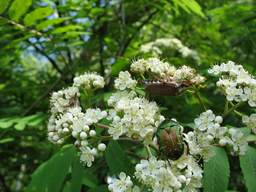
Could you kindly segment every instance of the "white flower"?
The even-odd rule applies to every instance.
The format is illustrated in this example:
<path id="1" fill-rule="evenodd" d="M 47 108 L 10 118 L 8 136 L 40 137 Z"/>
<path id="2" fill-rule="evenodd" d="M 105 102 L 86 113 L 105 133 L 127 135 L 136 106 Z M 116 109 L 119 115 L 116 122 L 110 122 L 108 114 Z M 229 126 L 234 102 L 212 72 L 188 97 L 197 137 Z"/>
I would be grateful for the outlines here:
<path id="1" fill-rule="evenodd" d="M 221 88 L 226 96 L 227 100 L 230 101 L 234 101 L 239 102 L 248 101 L 248 104 L 253 107 L 256 106 L 256 80 L 240 65 L 238 65 L 231 61 L 226 62 L 228 63 L 223 63 L 220 65 L 216 65 L 209 69 L 208 72 L 218 76 L 220 77 L 217 83 L 216 82 L 217 86 Z"/>
<path id="2" fill-rule="evenodd" d="M 178 176 L 178 180 L 185 184 L 184 189 L 188 191 L 196 191 L 196 189 L 201 188 L 202 184 L 202 182 L 201 182 L 203 175 L 202 177 L 203 171 L 201 167 L 200 167 L 196 161 L 192 156 L 188 155 L 189 156 L 183 156 L 177 160 L 176 161 L 172 161 L 172 166 L 177 167 L 178 170 L 180 175 Z"/>
<path id="3" fill-rule="evenodd" d="M 80 150 L 81 154 L 80 158 L 87 166 L 91 166 L 94 159 L 97 154 L 97 149 L 93 145 L 91 141 L 91 137 L 94 137 L 96 134 L 95 130 L 92 130 L 90 126 L 96 123 L 107 116 L 107 112 L 101 110 L 97 108 L 96 109 L 88 108 L 84 114 L 79 104 L 80 88 L 91 89 L 95 89 L 104 87 L 104 78 L 94 73 L 85 73 L 85 74 L 74 78 L 74 82 L 73 86 L 66 89 L 61 90 L 52 94 L 50 102 L 51 110 L 51 115 L 48 124 L 48 137 L 51 142 L 58 144 L 62 144 L 65 140 L 65 138 L 71 136 L 76 139 L 74 143 Z M 98 147 L 100 151 L 104 151 L 106 147 L 102 142 Z"/>
<path id="4" fill-rule="evenodd" d="M 217 116 L 210 110 L 202 113 L 199 117 L 195 119 L 195 127 L 193 132 L 191 131 L 184 135 L 185 139 L 189 146 L 189 150 L 190 154 L 195 155 L 200 155 L 204 157 L 204 159 L 209 159 L 213 155 L 211 151 L 211 146 L 216 145 L 227 146 L 230 150 L 232 155 L 239 154 L 244 154 L 247 148 L 247 143 L 241 131 L 237 129 L 224 127 L 220 125 L 223 120 L 221 116 Z"/>
<path id="5" fill-rule="evenodd" d="M 144 59 L 141 59 L 137 60 L 133 62 L 132 61 L 131 67 L 131 71 L 138 73 L 143 74 L 145 73 L 147 69 L 146 70 L 147 65 L 147 61 Z"/>
<path id="6" fill-rule="evenodd" d="M 146 60 L 142 59 L 136 61 L 131 64 L 131 70 L 134 72 L 142 74 L 146 73 L 162 77 L 173 75 L 175 71 L 175 67 L 166 62 L 163 62 L 157 58 L 150 58 Z"/>
<path id="7" fill-rule="evenodd" d="M 107 117 L 107 112 L 105 111 L 103 111 L 98 108 L 94 109 L 92 108 L 88 108 L 86 111 L 85 115 L 84 119 L 85 117 L 85 122 L 88 126 L 89 125 L 96 123 L 100 120 L 106 117 Z"/>
<path id="8" fill-rule="evenodd" d="M 201 83 L 206 79 L 200 75 L 196 74 L 196 73 L 195 69 L 194 69 L 190 67 L 185 65 L 176 70 L 173 76 L 173 78 L 174 78 L 176 82 L 181 83 L 183 81 L 188 80 L 194 83 L 195 84 L 199 84 Z"/>
<path id="9" fill-rule="evenodd" d="M 244 155 L 247 149 L 248 144 L 242 132 L 238 129 L 234 128 L 230 128 L 228 131 L 228 135 L 231 141 L 231 142 L 227 144 L 231 147 L 231 151 L 233 155 L 234 154 Z"/>
<path id="10" fill-rule="evenodd" d="M 182 83 L 183 81 L 187 81 L 194 84 L 199 84 L 203 82 L 204 82 L 205 78 L 202 76 L 196 73 L 195 69 L 185 65 L 177 69 L 173 66 L 166 62 L 161 61 L 157 58 L 150 58 L 146 60 L 143 59 L 133 62 L 131 66 L 131 70 L 134 72 L 142 74 L 146 74 L 154 77 L 153 78 L 153 79 L 158 78 L 162 78 L 168 80 L 172 80 L 176 82 L 177 83 Z"/>
<path id="11" fill-rule="evenodd" d="M 123 172 L 122 171 L 119 175 L 119 178 L 108 178 L 108 189 L 112 192 L 132 192 L 133 182 L 131 180 L 130 176 L 125 176 L 127 175 Z"/>
<path id="12" fill-rule="evenodd" d="M 134 136 L 145 140 L 145 142 L 150 140 L 151 142 L 152 137 L 160 123 L 164 120 L 164 117 L 160 115 L 159 108 L 155 102 L 150 102 L 144 98 L 134 97 L 130 94 L 117 93 L 110 97 L 108 103 L 112 108 L 109 113 L 108 119 L 112 121 L 109 129 L 108 130 L 109 134 L 113 136 L 114 140 L 118 138 L 122 135 L 126 135 L 130 137 Z"/>
<path id="13" fill-rule="evenodd" d="M 73 81 L 74 81 L 73 86 L 76 87 L 81 87 L 85 89 L 91 89 L 96 88 L 94 89 L 103 88 L 105 83 L 103 77 L 95 73 L 89 73 L 87 72 L 82 75 L 75 77 Z"/>
<path id="14" fill-rule="evenodd" d="M 119 74 L 118 78 L 116 79 L 114 83 L 115 83 L 115 88 L 121 90 L 130 89 L 134 89 L 136 87 L 137 81 L 132 79 L 130 73 L 127 71 L 121 71 Z"/>
<path id="15" fill-rule="evenodd" d="M 75 87 L 69 87 L 67 88 L 53 93 L 50 100 L 51 112 L 52 114 L 61 113 L 65 112 L 69 107 L 73 107 L 77 105 L 78 105 L 78 98 L 80 94 L 78 89 Z"/>
<path id="16" fill-rule="evenodd" d="M 55 143 L 58 142 L 58 144 L 60 144 L 65 140 L 61 139 L 63 138 L 72 132 L 73 132 L 73 120 L 83 116 L 83 114 L 80 107 L 72 107 L 74 108 L 69 108 L 65 113 L 57 115 L 53 114 L 50 118 L 48 124 L 48 136 L 49 140 Z"/>
<path id="17" fill-rule="evenodd" d="M 81 152 L 80 157 L 81 162 L 85 163 L 88 167 L 91 167 L 92 165 L 93 160 L 94 162 L 95 156 L 97 154 L 97 150 L 94 148 L 91 149 L 90 147 L 86 146 L 82 146 L 79 148 Z"/>
<path id="18" fill-rule="evenodd" d="M 200 62 L 200 59 L 196 51 L 193 50 L 183 45 L 181 41 L 179 39 L 175 38 L 159 38 L 154 41 L 146 43 L 141 46 L 140 51 L 144 53 L 151 53 L 155 56 L 158 56 L 163 54 L 163 52 L 162 50 L 166 49 L 177 50 L 181 55 L 181 56 L 185 58 L 188 57 L 192 58 L 199 62 Z"/>
<path id="19" fill-rule="evenodd" d="M 135 177 L 143 184 L 151 188 L 153 192 L 166 191 L 181 191 L 186 188 L 189 191 L 196 191 L 196 189 L 201 187 L 202 171 L 200 167 L 196 162 L 191 156 L 186 156 L 182 157 L 176 161 L 168 161 L 158 160 L 153 156 L 148 160 L 141 160 L 136 166 Z"/>
<path id="20" fill-rule="evenodd" d="M 194 120 L 196 128 L 200 130 L 200 131 L 204 131 L 212 128 L 217 125 L 215 124 L 217 123 L 215 119 L 219 119 L 222 118 L 218 116 L 216 117 L 211 110 L 208 110 L 208 111 L 201 113 L 199 117 Z"/>
<path id="21" fill-rule="evenodd" d="M 246 127 L 247 126 L 252 129 L 252 130 L 256 135 L 256 114 L 254 114 L 256 113 L 252 114 L 249 116 L 243 116 L 242 120 L 245 125 L 246 123 Z"/>

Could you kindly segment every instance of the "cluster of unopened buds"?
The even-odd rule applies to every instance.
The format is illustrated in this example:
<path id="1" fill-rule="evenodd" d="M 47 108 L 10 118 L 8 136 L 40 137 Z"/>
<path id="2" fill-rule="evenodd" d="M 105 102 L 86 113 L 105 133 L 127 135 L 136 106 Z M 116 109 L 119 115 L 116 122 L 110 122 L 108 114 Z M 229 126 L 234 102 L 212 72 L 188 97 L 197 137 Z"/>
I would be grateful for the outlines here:
<path id="1" fill-rule="evenodd" d="M 239 128 L 231 128 L 223 126 L 223 117 L 215 115 L 212 110 L 207 110 L 199 115 L 194 121 L 194 127 L 193 131 L 186 132 L 182 126 L 180 126 L 180 142 L 178 137 L 174 132 L 167 130 L 162 131 L 165 135 L 162 138 L 157 136 L 161 125 L 166 119 L 160 112 L 160 108 L 155 101 L 150 101 L 144 97 L 137 90 L 144 86 L 145 90 L 151 93 L 155 93 L 161 95 L 173 95 L 178 94 L 182 91 L 196 87 L 205 81 L 205 78 L 196 73 L 195 69 L 188 66 L 183 66 L 177 69 L 173 66 L 156 58 L 135 60 L 131 65 L 131 70 L 135 77 L 142 78 L 142 80 L 137 80 L 127 71 L 121 71 L 114 82 L 114 86 L 116 90 L 107 100 L 108 108 L 103 110 L 98 108 L 94 108 L 82 109 L 80 102 L 80 96 L 83 91 L 92 91 L 104 87 L 104 78 L 94 73 L 86 73 L 80 76 L 74 78 L 74 82 L 72 86 L 66 89 L 53 93 L 51 100 L 51 115 L 48 126 L 48 134 L 49 140 L 55 143 L 60 144 L 64 143 L 66 139 L 72 137 L 74 143 L 80 151 L 80 158 L 87 166 L 91 166 L 97 156 L 106 149 L 106 145 L 102 142 L 102 138 L 110 137 L 115 140 L 122 138 L 127 138 L 142 143 L 148 152 L 148 159 L 142 156 L 142 160 L 135 165 L 135 171 L 134 175 L 127 175 L 123 172 L 118 176 L 107 177 L 108 189 L 113 192 L 133 192 L 140 191 L 140 186 L 143 186 L 150 190 L 155 192 L 168 191 L 194 191 L 202 186 L 201 182 L 203 171 L 197 160 L 202 157 L 207 161 L 212 155 L 211 150 L 212 146 L 225 147 L 233 155 L 244 154 L 247 147 L 247 142 Z M 229 68 L 230 62 L 228 64 L 222 64 L 221 67 L 214 67 L 210 72 L 218 75 L 225 71 L 225 76 L 220 76 L 224 80 L 231 81 L 232 78 L 235 82 L 236 86 L 253 86 L 241 80 L 242 77 L 251 79 L 251 83 L 253 83 L 252 77 L 240 67 Z M 173 158 L 169 156 L 163 159 L 154 155 L 151 150 L 159 150 L 163 144 L 169 143 L 173 143 L 177 142 L 183 149 L 178 157 Z M 243 122 L 255 131 L 256 119 L 256 114 L 249 116 L 244 116 Z M 227 91 L 229 84 L 221 84 L 226 94 L 230 94 Z M 104 127 L 104 131 L 98 133 L 95 127 Z M 251 96 L 246 99 L 252 101 Z M 102 125 L 103 120 L 108 123 Z M 174 147 L 171 145 L 167 149 Z M 166 140 L 161 142 L 164 137 Z M 242 99 L 236 99 L 237 102 Z M 172 154 L 168 152 L 165 154 Z"/>

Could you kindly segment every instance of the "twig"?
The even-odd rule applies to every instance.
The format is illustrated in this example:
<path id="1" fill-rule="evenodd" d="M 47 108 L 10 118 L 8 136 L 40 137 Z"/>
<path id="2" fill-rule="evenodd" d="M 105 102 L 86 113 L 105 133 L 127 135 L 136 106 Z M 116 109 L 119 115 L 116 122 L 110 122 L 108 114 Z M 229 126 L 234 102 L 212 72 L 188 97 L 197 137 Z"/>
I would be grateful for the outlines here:
<path id="1" fill-rule="evenodd" d="M 142 23 L 137 27 L 136 32 L 131 35 L 124 44 L 119 50 L 116 55 L 116 57 L 122 56 L 125 52 L 131 42 L 134 38 L 144 25 L 146 25 L 158 11 L 159 10 L 156 10 L 151 13 L 149 15 L 143 22 L 142 20 Z"/>
<path id="2" fill-rule="evenodd" d="M 55 69 L 59 72 L 58 73 L 62 74 L 62 71 L 57 64 L 54 59 L 53 59 L 48 55 L 40 48 L 34 44 L 32 43 L 28 40 L 27 41 L 28 43 L 35 48 L 35 50 L 48 59 L 48 60 L 52 65 L 54 68 Z"/>
<path id="3" fill-rule="evenodd" d="M 101 128 L 107 129 L 111 128 L 109 126 L 104 124 L 98 123 L 96 125 Z"/>
<path id="4" fill-rule="evenodd" d="M 27 109 L 22 115 L 26 115 L 35 107 L 40 103 L 41 103 L 41 102 L 44 98 L 48 96 L 49 93 L 53 90 L 56 85 L 58 85 L 62 78 L 60 78 L 56 80 L 46 91 L 46 92 L 33 103 L 32 102 L 32 106 L 31 104 Z"/>

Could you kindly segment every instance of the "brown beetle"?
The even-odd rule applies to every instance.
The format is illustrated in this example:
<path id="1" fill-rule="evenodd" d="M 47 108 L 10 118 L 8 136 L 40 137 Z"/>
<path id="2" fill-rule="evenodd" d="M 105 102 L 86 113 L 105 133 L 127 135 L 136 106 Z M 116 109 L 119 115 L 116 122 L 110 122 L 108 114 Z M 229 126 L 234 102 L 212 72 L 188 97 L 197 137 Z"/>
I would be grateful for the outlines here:
<path id="1" fill-rule="evenodd" d="M 159 140 L 160 152 L 169 159 L 175 160 L 182 156 L 182 155 L 184 151 L 184 146 L 183 142 L 182 137 L 179 136 L 176 129 L 162 129 L 160 132 L 159 136 Z"/>
<path id="2" fill-rule="evenodd" d="M 146 91 L 150 94 L 154 95 L 173 96 L 178 94 L 184 90 L 186 88 L 192 85 L 193 84 L 189 81 L 184 81 L 180 83 L 178 83 L 172 79 L 170 78 L 168 79 L 162 79 L 150 81 L 151 80 L 146 81 L 146 80 L 141 82 L 145 87 Z"/>

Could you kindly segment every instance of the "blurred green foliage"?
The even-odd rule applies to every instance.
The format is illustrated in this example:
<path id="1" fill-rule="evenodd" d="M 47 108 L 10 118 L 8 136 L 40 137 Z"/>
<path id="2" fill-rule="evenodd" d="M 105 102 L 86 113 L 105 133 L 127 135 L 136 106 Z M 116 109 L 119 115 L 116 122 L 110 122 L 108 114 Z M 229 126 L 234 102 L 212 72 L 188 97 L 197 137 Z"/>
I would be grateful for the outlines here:
<path id="1" fill-rule="evenodd" d="M 175 65 L 187 64 L 195 68 L 202 74 L 207 76 L 206 71 L 213 64 L 231 60 L 244 65 L 246 69 L 255 75 L 256 63 L 256 6 L 254 0 L 241 0 L 237 1 L 229 0 L 218 1 L 190 0 L 128 0 L 0 0 L 0 126 L 0 154 L 1 158 L 0 173 L 0 191 L 81 191 L 106 191 L 104 176 L 109 170 L 114 173 L 121 170 L 127 170 L 132 171 L 126 157 L 127 151 L 123 148 L 127 143 L 110 142 L 106 152 L 106 160 L 91 168 L 83 169 L 78 160 L 74 148 L 67 146 L 59 151 L 59 147 L 51 145 L 47 140 L 46 127 L 49 105 L 49 97 L 52 92 L 70 84 L 74 76 L 88 70 L 96 71 L 105 77 L 108 82 L 106 88 L 90 98 L 93 105 L 101 105 L 111 92 L 113 79 L 120 71 L 128 68 L 131 61 L 138 58 L 147 57 L 139 52 L 139 48 L 142 44 L 163 37 L 176 37 L 199 53 L 201 61 L 200 65 L 188 59 L 181 58 L 174 53 L 166 51 L 162 59 L 166 60 Z M 229 185 L 224 177 L 224 186 L 219 183 L 216 189 L 208 187 L 222 181 L 216 174 L 217 169 L 225 168 L 229 173 L 227 161 L 216 167 L 208 177 L 214 177 L 211 183 L 205 183 L 210 191 L 222 191 L 226 184 L 230 190 L 241 191 L 246 190 L 246 184 L 249 191 L 255 191 L 255 162 L 251 160 L 255 154 L 255 148 L 250 148 L 247 155 L 241 158 L 241 165 L 246 181 L 242 178 L 238 159 L 232 159 L 233 164 Z M 188 93 L 177 97 L 154 97 L 160 106 L 164 107 L 163 114 L 167 117 L 176 118 L 185 124 L 191 122 L 202 110 L 194 96 Z M 206 105 L 213 106 L 217 114 L 222 112 L 225 98 L 215 91 L 212 79 L 208 77 L 207 86 L 202 89 L 200 94 Z M 221 153 L 206 165 L 210 168 L 213 161 L 220 161 L 225 154 Z M 231 124 L 239 124 L 231 116 L 228 120 Z M 253 168 L 254 174 L 248 173 Z M 57 150 L 59 152 L 50 158 Z M 243 111 L 249 110 L 244 106 Z"/>

